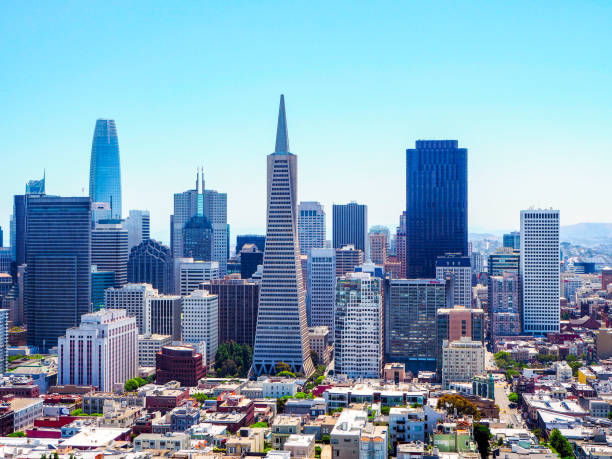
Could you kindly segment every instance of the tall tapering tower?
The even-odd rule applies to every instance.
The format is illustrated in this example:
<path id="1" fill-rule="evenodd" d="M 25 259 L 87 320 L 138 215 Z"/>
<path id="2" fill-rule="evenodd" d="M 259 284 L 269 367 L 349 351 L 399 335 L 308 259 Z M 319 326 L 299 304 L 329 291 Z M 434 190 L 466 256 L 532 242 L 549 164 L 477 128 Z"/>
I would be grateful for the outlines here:
<path id="1" fill-rule="evenodd" d="M 98 119 L 96 122 L 92 144 L 90 168 L 89 195 L 93 202 L 105 202 L 110 204 L 111 212 L 111 218 L 116 219 L 120 219 L 122 215 L 121 182 L 119 148 L 117 132 L 115 121 L 111 119 Z"/>
<path id="2" fill-rule="evenodd" d="M 281 94 L 275 151 L 267 157 L 267 226 L 263 268 L 263 276 L 260 291 L 259 304 L 253 361 L 253 371 L 257 375 L 274 373 L 276 363 L 281 362 L 288 364 L 294 372 L 301 372 L 308 376 L 314 372 L 309 346 L 304 287 L 302 277 L 299 243 L 297 231 L 297 156 L 289 152 L 289 147 L 284 99 Z"/>

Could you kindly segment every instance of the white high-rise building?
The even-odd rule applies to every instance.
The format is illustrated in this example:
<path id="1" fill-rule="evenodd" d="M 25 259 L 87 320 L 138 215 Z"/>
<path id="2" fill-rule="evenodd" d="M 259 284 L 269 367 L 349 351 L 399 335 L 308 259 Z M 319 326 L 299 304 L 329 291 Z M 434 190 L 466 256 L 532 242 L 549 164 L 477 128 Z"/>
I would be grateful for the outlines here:
<path id="1" fill-rule="evenodd" d="M 156 363 L 156 354 L 161 351 L 161 347 L 172 345 L 172 335 L 150 334 L 138 336 L 138 358 L 140 366 L 151 367 L 155 367 Z"/>
<path id="2" fill-rule="evenodd" d="M 483 374 L 485 370 L 485 349 L 484 344 L 480 341 L 472 341 L 470 337 L 462 337 L 457 341 L 452 341 L 444 340 L 442 351 L 442 387 L 447 390 L 451 382 L 471 382 L 474 376 L 479 374 Z"/>
<path id="3" fill-rule="evenodd" d="M 182 323 L 182 340 L 187 343 L 199 345 L 200 343 L 205 342 L 207 365 L 214 360 L 218 345 L 218 296 L 210 294 L 208 290 L 195 290 L 183 298 Z"/>
<path id="4" fill-rule="evenodd" d="M 336 279 L 336 268 L 335 261 L 336 249 L 330 248 L 312 248 L 310 254 L 308 261 L 308 282 L 307 309 L 308 323 L 310 327 L 319 326 L 327 326 L 333 337 Z"/>
<path id="5" fill-rule="evenodd" d="M 523 332 L 530 334 L 542 334 L 559 332 L 560 326 L 560 251 L 559 240 L 560 214 L 559 210 L 545 209 L 530 209 L 520 211 L 520 272 L 522 288 L 523 324 Z"/>
<path id="6" fill-rule="evenodd" d="M 326 235 L 326 231 L 325 214 L 323 206 L 318 202 L 308 201 L 304 201 L 299 203 L 298 210 L 298 233 L 301 253 L 305 255 L 309 255 L 312 248 L 321 248 L 325 247 Z"/>
<path id="7" fill-rule="evenodd" d="M 337 279 L 336 294 L 334 337 L 334 361 L 336 374 L 344 374 L 351 378 L 379 378 L 382 370 L 383 350 L 383 305 L 381 291 L 381 283 L 379 278 L 371 277 L 369 273 L 359 272 L 349 273 Z"/>
<path id="8" fill-rule="evenodd" d="M 219 262 L 213 261 L 196 261 L 192 258 L 180 258 L 174 260 L 174 273 L 175 293 L 184 296 L 199 288 L 200 283 L 206 282 L 220 278 Z"/>
<path id="9" fill-rule="evenodd" d="M 135 317 L 138 328 L 139 334 L 147 334 L 151 333 L 151 312 L 150 299 L 158 296 L 158 291 L 149 284 L 127 284 L 120 288 L 109 288 L 105 290 L 105 308 L 110 309 L 121 309 L 126 310 L 128 316 Z"/>
<path id="10" fill-rule="evenodd" d="M 150 214 L 148 210 L 129 210 L 129 216 L 124 220 L 123 227 L 128 231 L 128 248 L 130 251 L 132 247 L 136 246 L 145 241 L 150 239 Z"/>
<path id="11" fill-rule="evenodd" d="M 450 308 L 459 305 L 470 309 L 472 301 L 472 270 L 470 257 L 461 256 L 460 254 L 447 254 L 444 256 L 438 257 L 436 261 L 436 278 L 440 280 L 445 280 L 449 277 L 451 286 L 450 291 L 451 295 L 447 300 L 447 306 Z"/>
<path id="12" fill-rule="evenodd" d="M 113 385 L 118 383 L 123 384 L 127 380 L 137 376 L 138 362 L 138 331 L 135 317 L 128 317 L 125 310 L 111 310 L 103 309 L 94 313 L 84 314 L 81 318 L 80 326 L 67 329 L 66 334 L 58 339 L 59 366 L 58 371 L 59 384 L 90 385 L 95 386 L 99 391 L 108 392 L 113 391 Z"/>
<path id="13" fill-rule="evenodd" d="M 284 362 L 290 366 L 291 370 L 309 376 L 315 371 L 310 355 L 304 284 L 303 283 L 297 224 L 297 156 L 290 153 L 284 99 L 281 95 L 275 152 L 267 156 L 267 222 L 262 281 L 260 291 L 256 332 L 253 357 L 253 370 L 256 376 L 274 373 L 277 362 Z"/>
<path id="14" fill-rule="evenodd" d="M 202 173 L 202 180 L 204 216 L 207 217 L 213 228 L 212 261 L 218 262 L 220 275 L 225 276 L 227 269 L 228 247 L 227 208 L 227 194 L 218 192 L 213 190 L 204 190 L 204 178 Z"/>

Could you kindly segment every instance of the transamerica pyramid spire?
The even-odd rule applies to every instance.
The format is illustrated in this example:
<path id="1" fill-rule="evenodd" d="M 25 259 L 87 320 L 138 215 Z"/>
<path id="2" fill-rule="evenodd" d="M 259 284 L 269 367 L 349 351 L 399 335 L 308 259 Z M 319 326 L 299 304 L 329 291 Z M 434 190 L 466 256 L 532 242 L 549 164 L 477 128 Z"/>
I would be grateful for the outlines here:
<path id="1" fill-rule="evenodd" d="M 278 119 L 276 140 L 275 149 L 275 153 L 289 153 L 289 142 L 286 117 L 284 95 L 281 94 L 280 99 L 279 114 Z"/>
<path id="2" fill-rule="evenodd" d="M 291 371 L 309 376 L 315 371 L 311 360 L 305 300 L 305 291 L 303 283 L 297 226 L 297 156 L 289 152 L 284 100 L 281 95 L 275 152 L 267 156 L 267 225 L 262 278 L 260 287 L 258 313 L 253 360 L 253 370 L 255 375 L 274 374 L 280 362 L 289 365 Z"/>

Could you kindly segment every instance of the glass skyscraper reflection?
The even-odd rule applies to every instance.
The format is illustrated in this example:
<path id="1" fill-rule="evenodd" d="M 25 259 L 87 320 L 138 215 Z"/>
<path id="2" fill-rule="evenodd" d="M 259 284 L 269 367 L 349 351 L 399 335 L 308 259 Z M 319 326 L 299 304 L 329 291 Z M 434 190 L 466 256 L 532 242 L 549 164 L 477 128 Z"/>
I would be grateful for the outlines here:
<path id="1" fill-rule="evenodd" d="M 92 202 L 106 202 L 110 204 L 111 210 L 111 218 L 116 219 L 120 219 L 122 214 L 121 183 L 119 148 L 118 139 L 115 121 L 110 119 L 98 119 L 96 122 L 92 144 L 90 170 L 89 192 Z"/>
<path id="2" fill-rule="evenodd" d="M 467 149 L 458 147 L 457 140 L 418 140 L 416 144 L 416 149 L 406 149 L 406 278 L 435 278 L 435 264 L 437 257 L 450 253 L 467 254 Z"/>

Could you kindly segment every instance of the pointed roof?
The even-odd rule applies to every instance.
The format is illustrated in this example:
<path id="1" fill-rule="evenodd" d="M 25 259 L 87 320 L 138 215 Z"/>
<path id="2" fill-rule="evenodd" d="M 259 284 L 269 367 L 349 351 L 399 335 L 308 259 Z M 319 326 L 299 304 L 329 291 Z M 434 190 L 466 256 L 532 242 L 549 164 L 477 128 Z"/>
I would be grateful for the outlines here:
<path id="1" fill-rule="evenodd" d="M 284 95 L 281 94 L 280 99 L 279 113 L 278 120 L 276 140 L 275 149 L 275 153 L 289 153 L 289 143 L 287 125 L 285 107 Z"/>

